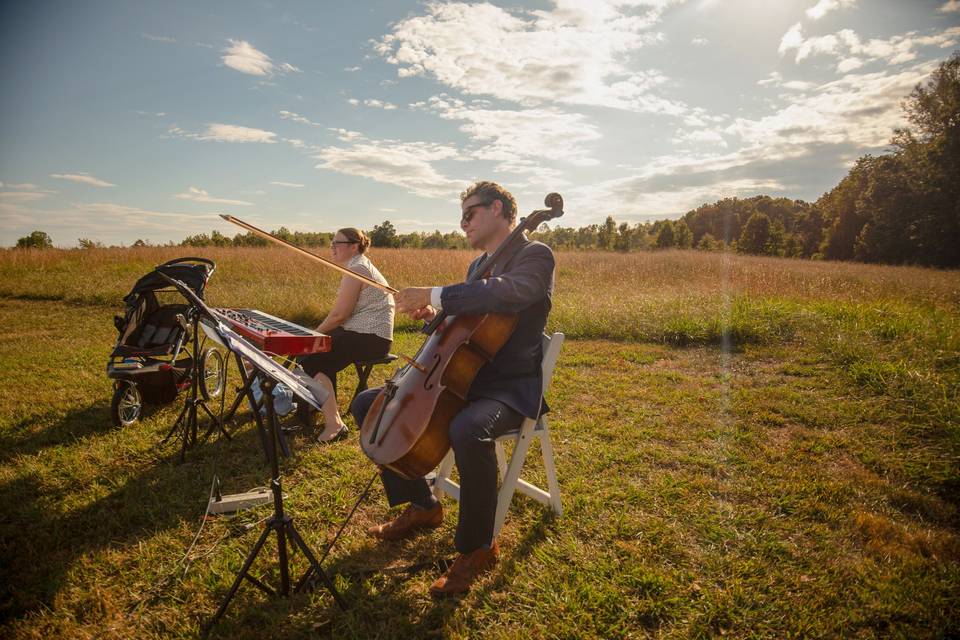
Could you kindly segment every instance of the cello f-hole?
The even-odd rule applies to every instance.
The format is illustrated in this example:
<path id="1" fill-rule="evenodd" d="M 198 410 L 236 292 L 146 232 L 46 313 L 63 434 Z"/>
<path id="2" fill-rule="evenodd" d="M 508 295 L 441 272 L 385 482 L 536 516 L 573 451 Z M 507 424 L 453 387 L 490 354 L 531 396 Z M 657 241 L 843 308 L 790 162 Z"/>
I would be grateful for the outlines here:
<path id="1" fill-rule="evenodd" d="M 430 369 L 425 378 L 424 383 L 424 389 L 428 391 L 434 388 L 434 384 L 431 380 L 439 365 L 441 360 L 441 355 L 438 353 L 434 355 L 434 360 L 433 365 Z"/>

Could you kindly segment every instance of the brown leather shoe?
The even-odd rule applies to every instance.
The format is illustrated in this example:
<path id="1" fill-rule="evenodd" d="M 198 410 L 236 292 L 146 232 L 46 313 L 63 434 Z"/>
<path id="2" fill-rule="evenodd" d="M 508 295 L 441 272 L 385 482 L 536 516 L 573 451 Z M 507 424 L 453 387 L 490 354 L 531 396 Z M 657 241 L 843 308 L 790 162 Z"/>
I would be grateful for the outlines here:
<path id="1" fill-rule="evenodd" d="M 467 592 L 474 581 L 482 574 L 493 568 L 499 559 L 499 548 L 496 540 L 489 549 L 482 547 L 470 553 L 459 555 L 447 572 L 435 581 L 429 589 L 430 593 L 435 596 L 445 596 Z"/>
<path id="2" fill-rule="evenodd" d="M 407 537 L 417 530 L 427 528 L 431 529 L 439 527 L 442 523 L 443 517 L 442 505 L 438 502 L 430 509 L 423 509 L 410 504 L 398 517 L 389 522 L 368 528 L 368 534 L 383 540 L 399 540 Z"/>

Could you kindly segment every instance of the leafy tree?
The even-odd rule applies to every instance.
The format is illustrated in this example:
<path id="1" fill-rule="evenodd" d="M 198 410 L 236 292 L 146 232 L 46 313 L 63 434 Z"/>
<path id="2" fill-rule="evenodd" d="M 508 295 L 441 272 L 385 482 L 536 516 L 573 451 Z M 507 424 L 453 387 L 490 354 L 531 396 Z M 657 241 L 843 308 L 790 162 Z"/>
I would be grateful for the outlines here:
<path id="1" fill-rule="evenodd" d="M 756 211 L 748 220 L 742 231 L 738 244 L 738 251 L 744 253 L 757 254 L 761 254 L 766 252 L 768 242 L 770 238 L 770 230 L 771 226 L 769 217 L 764 213 Z"/>
<path id="2" fill-rule="evenodd" d="M 85 238 L 79 238 L 78 241 L 78 245 L 80 249 L 90 249 L 103 248 L 103 244 L 101 242 Z"/>
<path id="3" fill-rule="evenodd" d="M 588 226 L 582 227 L 577 230 L 575 240 L 575 247 L 582 249 L 589 249 L 597 246 L 598 240 L 598 229 L 597 225 L 590 225 Z"/>
<path id="4" fill-rule="evenodd" d="M 771 222 L 769 230 L 769 235 L 763 253 L 774 256 L 781 256 L 785 255 L 786 234 L 783 223 L 779 219 Z"/>
<path id="5" fill-rule="evenodd" d="M 847 260 L 854 258 L 854 243 L 866 222 L 862 210 L 857 207 L 857 202 L 864 189 L 874 161 L 872 156 L 867 155 L 859 158 L 851 170 L 838 185 L 819 199 L 815 205 L 822 212 L 826 228 L 823 244 L 821 251 L 826 259 Z"/>
<path id="6" fill-rule="evenodd" d="M 913 128 L 896 131 L 893 141 L 910 171 L 912 199 L 914 203 L 911 222 L 913 253 L 911 261 L 941 266 L 960 266 L 960 178 L 960 110 L 960 51 L 956 51 L 933 72 L 925 85 L 918 84 L 902 105 Z"/>
<path id="7" fill-rule="evenodd" d="M 198 247 L 206 247 L 211 245 L 211 237 L 204 233 L 186 237 L 181 243 L 181 246 Z"/>
<path id="8" fill-rule="evenodd" d="M 617 251 L 626 252 L 630 250 L 631 240 L 633 233 L 628 223 L 624 222 L 619 225 L 614 247 Z"/>
<path id="9" fill-rule="evenodd" d="M 230 246 L 232 243 L 231 239 L 220 232 L 215 230 L 210 234 L 211 244 L 214 246 L 222 247 L 226 246 Z"/>
<path id="10" fill-rule="evenodd" d="M 18 239 L 16 246 L 18 248 L 52 248 L 53 245 L 50 236 L 45 232 L 37 230 L 39 231 L 34 231 L 29 235 Z"/>
<path id="11" fill-rule="evenodd" d="M 422 246 L 425 248 L 445 248 L 445 242 L 443 236 L 440 231 L 435 231 L 431 234 L 426 236 L 423 240 Z"/>
<path id="12" fill-rule="evenodd" d="M 723 243 L 715 238 L 711 233 L 704 233 L 696 247 L 698 249 L 708 251 L 716 251 L 723 248 Z"/>
<path id="13" fill-rule="evenodd" d="M 690 248 L 692 245 L 692 233 L 685 220 L 681 218 L 673 223 L 675 243 L 678 248 Z"/>
<path id="14" fill-rule="evenodd" d="M 617 232 L 617 226 L 613 216 L 607 216 L 603 226 L 600 228 L 597 240 L 597 246 L 601 249 L 613 249 L 615 245 Z"/>
<path id="15" fill-rule="evenodd" d="M 661 249 L 675 247 L 674 225 L 668 221 L 664 221 L 665 223 L 660 226 L 656 241 L 656 247 Z"/>
<path id="16" fill-rule="evenodd" d="M 397 242 L 396 238 L 397 234 L 393 225 L 389 220 L 385 220 L 382 224 L 375 226 L 370 235 L 371 244 L 376 247 L 391 247 L 396 246 Z"/>
<path id="17" fill-rule="evenodd" d="M 245 233 L 237 233 L 232 240 L 233 246 L 252 247 L 263 247 L 268 245 L 269 241 L 251 232 L 247 232 Z"/>

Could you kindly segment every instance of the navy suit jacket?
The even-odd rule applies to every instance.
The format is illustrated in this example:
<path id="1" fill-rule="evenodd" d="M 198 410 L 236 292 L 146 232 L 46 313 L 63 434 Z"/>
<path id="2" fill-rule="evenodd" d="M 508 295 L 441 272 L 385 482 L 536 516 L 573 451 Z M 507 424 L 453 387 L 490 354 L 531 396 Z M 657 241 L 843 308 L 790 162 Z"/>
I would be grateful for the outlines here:
<path id="1" fill-rule="evenodd" d="M 472 282 L 443 287 L 441 294 L 441 307 L 449 315 L 495 313 L 517 314 L 518 320 L 517 327 L 507 342 L 491 361 L 481 368 L 470 389 L 469 398 L 491 398 L 502 402 L 526 416 L 534 418 L 548 409 L 542 398 L 542 337 L 552 302 L 555 262 L 553 252 L 545 244 L 524 239 L 505 257 L 506 262 L 489 277 Z M 468 278 L 479 265 L 484 255 L 473 260 L 468 270 Z"/>

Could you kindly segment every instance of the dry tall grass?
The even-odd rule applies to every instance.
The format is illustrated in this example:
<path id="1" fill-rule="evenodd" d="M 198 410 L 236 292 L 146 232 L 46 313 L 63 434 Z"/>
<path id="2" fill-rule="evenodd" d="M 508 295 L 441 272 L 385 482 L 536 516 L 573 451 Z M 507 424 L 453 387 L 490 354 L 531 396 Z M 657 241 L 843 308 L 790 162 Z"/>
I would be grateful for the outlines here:
<path id="1" fill-rule="evenodd" d="M 793 325 L 816 308 L 831 315 L 846 307 L 897 315 L 914 308 L 955 317 L 960 304 L 960 273 L 955 271 L 794 260 L 687 251 L 666 251 L 623 254 L 604 252 L 562 252 L 557 254 L 557 278 L 551 326 L 572 336 L 679 342 L 718 342 L 726 331 L 736 343 L 797 334 Z M 216 260 L 219 269 L 210 282 L 209 299 L 214 305 L 258 308 L 280 316 L 308 323 L 320 320 L 333 301 L 339 276 L 333 271 L 281 248 L 250 249 L 246 248 L 133 248 L 100 250 L 0 251 L 0 295 L 118 306 L 136 278 L 163 261 L 191 253 Z M 372 250 L 371 257 L 393 286 L 434 285 L 460 281 L 474 253 L 465 250 Z M 400 328 L 412 326 L 400 317 Z"/>

